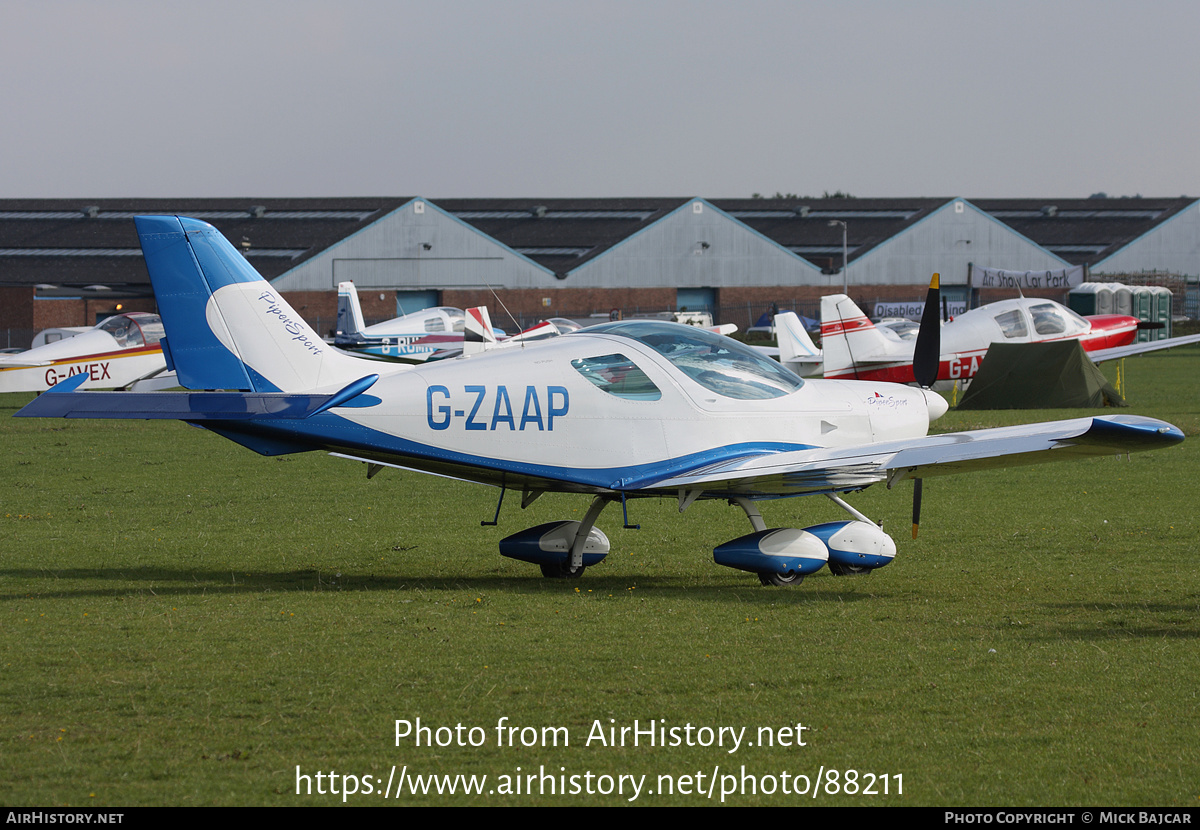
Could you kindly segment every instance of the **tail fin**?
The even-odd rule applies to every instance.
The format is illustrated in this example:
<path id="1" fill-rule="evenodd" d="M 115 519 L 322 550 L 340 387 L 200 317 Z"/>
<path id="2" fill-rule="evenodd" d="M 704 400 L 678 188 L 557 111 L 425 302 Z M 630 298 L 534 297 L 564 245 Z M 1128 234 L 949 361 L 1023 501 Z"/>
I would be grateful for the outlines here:
<path id="1" fill-rule="evenodd" d="M 820 364 L 823 358 L 822 353 L 815 345 L 795 313 L 789 311 L 778 313 L 774 318 L 778 343 L 780 351 L 780 361 L 785 364 Z"/>
<path id="2" fill-rule="evenodd" d="M 339 337 L 357 338 L 362 336 L 365 328 L 364 320 L 358 295 L 353 282 L 345 281 L 338 284 L 338 302 L 335 335 Z"/>
<path id="3" fill-rule="evenodd" d="M 332 350 L 213 226 L 199 220 L 175 216 L 138 216 L 135 223 L 167 336 L 164 351 L 169 352 L 181 385 L 191 389 L 217 389 L 298 392 L 347 383 L 365 374 L 360 360 Z"/>
<path id="4" fill-rule="evenodd" d="M 885 337 L 851 299 L 843 293 L 821 297 L 821 328 L 825 378 L 855 377 L 863 364 L 907 360 L 911 362 L 913 348 Z"/>
<path id="5" fill-rule="evenodd" d="M 490 320 L 490 315 L 486 306 L 467 308 L 464 333 L 463 354 L 468 355 L 476 354 L 486 351 L 498 342 Z"/>

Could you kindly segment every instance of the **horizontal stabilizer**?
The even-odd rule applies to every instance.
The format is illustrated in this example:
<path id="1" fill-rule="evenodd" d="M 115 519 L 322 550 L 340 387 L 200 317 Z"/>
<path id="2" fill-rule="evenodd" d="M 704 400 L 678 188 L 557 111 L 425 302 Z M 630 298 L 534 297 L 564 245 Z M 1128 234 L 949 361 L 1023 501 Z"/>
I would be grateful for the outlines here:
<path id="1" fill-rule="evenodd" d="M 373 374 L 362 378 L 331 394 L 208 392 L 73 392 L 74 384 L 65 381 L 47 391 L 16 413 L 16 417 L 43 417 L 121 419 L 158 419 L 196 421 L 219 421 L 265 419 L 306 419 L 333 407 L 348 405 L 374 384 L 379 375 Z M 83 380 L 87 375 L 76 375 Z"/>

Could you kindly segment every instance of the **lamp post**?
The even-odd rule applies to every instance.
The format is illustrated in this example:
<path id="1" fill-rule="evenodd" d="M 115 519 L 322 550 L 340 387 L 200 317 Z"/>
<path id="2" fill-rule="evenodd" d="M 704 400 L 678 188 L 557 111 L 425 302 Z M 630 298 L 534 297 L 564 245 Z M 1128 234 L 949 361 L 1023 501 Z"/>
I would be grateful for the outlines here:
<path id="1" fill-rule="evenodd" d="M 847 234 L 847 223 L 842 220 L 831 219 L 828 223 L 829 226 L 835 226 L 840 225 L 842 229 L 843 265 L 842 271 L 843 273 L 843 293 L 848 295 L 848 285 Z"/>

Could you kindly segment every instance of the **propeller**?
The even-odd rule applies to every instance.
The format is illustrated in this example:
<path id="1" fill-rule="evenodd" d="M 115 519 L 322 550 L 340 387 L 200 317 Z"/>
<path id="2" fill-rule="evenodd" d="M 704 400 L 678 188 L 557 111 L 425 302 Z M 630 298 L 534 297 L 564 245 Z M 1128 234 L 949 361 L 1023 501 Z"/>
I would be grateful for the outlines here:
<path id="1" fill-rule="evenodd" d="M 913 368 L 915 381 L 924 389 L 929 389 L 937 379 L 938 370 L 940 362 L 940 321 L 939 317 L 940 297 L 939 274 L 934 272 L 931 280 L 921 320 L 914 351 Z"/>
<path id="2" fill-rule="evenodd" d="M 939 318 L 940 298 L 939 274 L 934 272 L 930 283 L 914 350 L 913 367 L 914 378 L 921 388 L 929 390 L 937 379 L 940 362 L 940 334 L 941 322 Z M 914 478 L 914 489 L 912 536 L 917 539 L 923 486 L 923 479 Z"/>

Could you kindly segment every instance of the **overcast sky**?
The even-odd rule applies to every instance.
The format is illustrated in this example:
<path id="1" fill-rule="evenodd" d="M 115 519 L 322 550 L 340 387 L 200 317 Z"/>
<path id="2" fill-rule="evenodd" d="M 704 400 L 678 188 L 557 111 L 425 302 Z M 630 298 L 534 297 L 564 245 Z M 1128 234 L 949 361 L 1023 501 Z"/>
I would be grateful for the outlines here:
<path id="1" fill-rule="evenodd" d="M 846 191 L 858 196 L 1081 197 L 1092 195 L 1200 196 L 1200 1 L 1026 0 L 983 1 L 569 0 L 192 0 L 0 0 L 0 197 L 302 196 L 549 197 L 664 196 L 747 197 L 754 193 Z"/>

